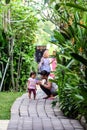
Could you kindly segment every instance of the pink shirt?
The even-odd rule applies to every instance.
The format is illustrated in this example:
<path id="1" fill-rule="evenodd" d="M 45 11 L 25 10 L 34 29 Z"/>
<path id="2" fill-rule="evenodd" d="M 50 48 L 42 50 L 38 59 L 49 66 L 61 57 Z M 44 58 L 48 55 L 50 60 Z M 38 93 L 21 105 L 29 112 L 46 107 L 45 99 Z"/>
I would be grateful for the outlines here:
<path id="1" fill-rule="evenodd" d="M 29 78 L 28 81 L 28 88 L 31 89 L 36 89 L 36 86 L 37 80 L 32 78 Z"/>
<path id="2" fill-rule="evenodd" d="M 56 58 L 50 58 L 50 63 L 51 61 L 50 67 L 51 65 L 51 71 L 56 71 L 57 63 L 57 62 Z M 51 72 L 50 75 L 53 79 L 55 76 L 55 74 Z"/>
<path id="3" fill-rule="evenodd" d="M 55 71 L 56 69 L 57 63 L 56 58 L 52 58 L 51 61 L 52 59 L 51 67 L 52 65 L 52 70 L 50 71 Z"/>

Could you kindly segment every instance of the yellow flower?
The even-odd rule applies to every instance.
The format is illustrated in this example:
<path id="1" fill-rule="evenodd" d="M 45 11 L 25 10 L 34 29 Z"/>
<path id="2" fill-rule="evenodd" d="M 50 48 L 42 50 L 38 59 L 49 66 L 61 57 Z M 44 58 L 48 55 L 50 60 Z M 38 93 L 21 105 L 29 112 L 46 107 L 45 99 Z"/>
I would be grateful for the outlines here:
<path id="1" fill-rule="evenodd" d="M 80 19 L 80 24 L 84 24 L 85 23 L 81 20 Z"/>
<path id="2" fill-rule="evenodd" d="M 79 49 L 80 52 L 83 52 L 83 48 L 81 46 Z"/>

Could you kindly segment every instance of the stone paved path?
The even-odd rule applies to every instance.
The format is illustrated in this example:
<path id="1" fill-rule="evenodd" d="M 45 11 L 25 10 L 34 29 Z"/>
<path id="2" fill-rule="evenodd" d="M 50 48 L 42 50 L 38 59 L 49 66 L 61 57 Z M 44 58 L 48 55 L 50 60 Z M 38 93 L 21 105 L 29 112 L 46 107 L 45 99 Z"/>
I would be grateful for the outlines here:
<path id="1" fill-rule="evenodd" d="M 7 130 L 7 125 L 8 127 L 9 120 L 0 120 L 0 130 Z"/>
<path id="2" fill-rule="evenodd" d="M 68 119 L 67 118 L 62 115 L 64 114 L 60 111 L 59 106 L 59 104 L 57 104 L 53 109 L 51 104 L 52 102 L 52 100 L 46 99 L 48 100 L 42 99 L 45 94 L 39 89 L 37 92 L 37 99 L 35 100 L 31 99 L 30 101 L 27 94 L 25 94 L 21 97 L 16 100 L 13 105 L 11 109 L 11 117 L 7 130 L 84 130 L 82 126 L 80 124 L 78 120 Z"/>

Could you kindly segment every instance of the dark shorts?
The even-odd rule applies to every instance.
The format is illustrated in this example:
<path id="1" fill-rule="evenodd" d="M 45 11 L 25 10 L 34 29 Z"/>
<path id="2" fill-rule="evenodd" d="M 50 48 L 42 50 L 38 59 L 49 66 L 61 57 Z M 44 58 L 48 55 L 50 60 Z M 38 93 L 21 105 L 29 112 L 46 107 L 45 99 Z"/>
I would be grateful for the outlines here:
<path id="1" fill-rule="evenodd" d="M 56 92 L 50 92 L 52 91 L 46 88 L 42 85 L 40 85 L 41 89 L 49 96 L 53 95 L 54 96 L 58 95 L 58 92 L 54 91 Z"/>
<path id="2" fill-rule="evenodd" d="M 36 94 L 36 90 L 34 89 L 28 89 L 28 92 L 31 94 L 32 91 L 35 96 Z"/>

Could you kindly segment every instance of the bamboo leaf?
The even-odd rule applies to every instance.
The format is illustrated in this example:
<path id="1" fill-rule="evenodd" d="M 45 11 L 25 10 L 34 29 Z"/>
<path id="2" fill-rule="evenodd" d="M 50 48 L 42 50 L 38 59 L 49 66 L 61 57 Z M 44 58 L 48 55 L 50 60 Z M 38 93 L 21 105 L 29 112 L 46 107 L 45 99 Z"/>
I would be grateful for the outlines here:
<path id="1" fill-rule="evenodd" d="M 83 11 L 87 11 L 87 8 L 85 8 L 79 5 L 71 3 L 66 3 L 66 6 L 74 7 L 75 8 Z"/>
<path id="2" fill-rule="evenodd" d="M 65 66 L 61 64 L 58 63 L 58 66 L 62 68 L 61 69 L 70 71 L 71 73 L 71 70 Z"/>
<path id="3" fill-rule="evenodd" d="M 68 68 L 73 64 L 74 60 L 71 60 L 66 67 Z"/>
<path id="4" fill-rule="evenodd" d="M 77 24 L 86 29 L 87 29 L 87 26 L 79 23 L 77 23 Z"/>
<path id="5" fill-rule="evenodd" d="M 54 31 L 54 36 L 60 43 L 64 43 L 65 41 L 65 39 L 62 35 L 62 34 L 57 31 Z"/>
<path id="6" fill-rule="evenodd" d="M 60 53 L 60 57 L 64 57 L 65 59 L 70 60 L 71 58 L 71 57 L 61 54 Z"/>
<path id="7" fill-rule="evenodd" d="M 75 97 L 79 100 L 81 101 L 79 102 L 83 101 L 84 101 L 84 100 L 83 96 L 79 95 L 76 94 Z"/>

